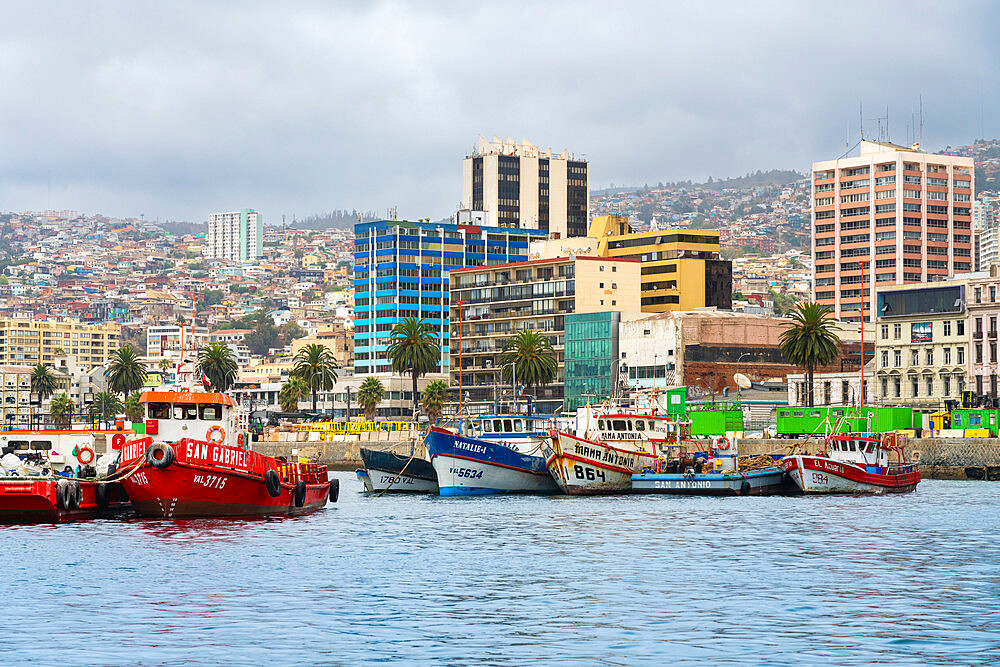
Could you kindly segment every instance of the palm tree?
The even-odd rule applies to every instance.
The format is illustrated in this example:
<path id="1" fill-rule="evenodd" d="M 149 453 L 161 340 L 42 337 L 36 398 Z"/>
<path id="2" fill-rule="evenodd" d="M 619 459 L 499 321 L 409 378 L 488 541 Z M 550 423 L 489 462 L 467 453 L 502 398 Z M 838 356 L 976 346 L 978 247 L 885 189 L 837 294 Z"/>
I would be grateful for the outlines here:
<path id="1" fill-rule="evenodd" d="M 379 379 L 373 376 L 369 376 L 361 384 L 358 391 L 358 402 L 360 406 L 364 411 L 368 420 L 373 421 L 375 417 L 378 405 L 381 403 L 385 396 L 385 388 Z"/>
<path id="2" fill-rule="evenodd" d="M 303 378 L 292 376 L 281 388 L 278 395 L 278 402 L 283 412 L 298 412 L 298 405 L 299 401 L 309 395 L 310 391 L 309 384 Z"/>
<path id="3" fill-rule="evenodd" d="M 547 336 L 535 330 L 523 330 L 507 341 L 500 361 L 503 366 L 502 377 L 505 382 L 519 382 L 529 389 L 550 383 L 555 377 L 558 369 L 556 354 Z"/>
<path id="4" fill-rule="evenodd" d="M 65 427 L 71 424 L 73 414 L 75 410 L 75 405 L 66 392 L 64 392 L 53 397 L 50 403 L 50 413 L 52 418 L 56 425 Z"/>
<path id="5" fill-rule="evenodd" d="M 196 372 L 200 373 L 207 377 L 211 388 L 218 392 L 226 393 L 235 383 L 239 370 L 235 355 L 231 347 L 223 343 L 213 343 L 199 350 L 196 368 Z"/>
<path id="6" fill-rule="evenodd" d="M 143 388 L 147 375 L 147 367 L 141 360 L 139 355 L 131 344 L 125 344 L 113 354 L 105 372 L 110 390 L 121 396 L 125 396 Z"/>
<path id="7" fill-rule="evenodd" d="M 413 420 L 417 420 L 419 399 L 418 398 L 417 383 L 418 377 L 434 370 L 438 366 L 440 355 L 440 348 L 437 337 L 431 325 L 423 320 L 424 319 L 406 318 L 394 325 L 390 335 L 390 342 L 386 350 L 386 355 L 390 359 L 392 370 L 397 373 L 409 373 L 412 378 Z"/>
<path id="8" fill-rule="evenodd" d="M 127 419 L 133 422 L 138 422 L 142 420 L 144 416 L 144 408 L 140 401 L 141 396 L 141 392 L 134 392 L 128 396 L 123 405 L 123 410 Z"/>
<path id="9" fill-rule="evenodd" d="M 792 321 L 779 337 L 781 352 L 789 362 L 806 369 L 808 395 L 807 400 L 808 407 L 814 406 L 814 370 L 816 366 L 822 366 L 833 362 L 839 353 L 840 339 L 834 330 L 834 321 L 829 307 L 815 303 L 799 303 L 790 312 L 789 317 Z"/>
<path id="10" fill-rule="evenodd" d="M 336 361 L 330 349 L 320 343 L 311 343 L 302 347 L 293 359 L 293 364 L 292 376 L 304 379 L 307 383 L 312 394 L 312 413 L 317 412 L 317 395 L 319 391 L 331 391 L 339 377 L 336 371 Z"/>
<path id="11" fill-rule="evenodd" d="M 57 381 L 50 367 L 39 362 L 34 368 L 30 376 L 30 390 L 39 396 L 39 400 L 43 401 L 48 397 L 53 395 L 57 386 Z"/>
<path id="12" fill-rule="evenodd" d="M 103 420 L 114 420 L 124 409 L 121 399 L 115 394 L 111 392 L 100 392 L 94 396 L 94 401 L 89 408 L 89 413 L 92 418 L 99 418 Z"/>
<path id="13" fill-rule="evenodd" d="M 442 380 L 433 380 L 426 385 L 422 397 L 422 406 L 425 413 L 428 417 L 430 423 L 434 424 L 441 415 L 447 403 L 448 395 L 448 385 Z"/>

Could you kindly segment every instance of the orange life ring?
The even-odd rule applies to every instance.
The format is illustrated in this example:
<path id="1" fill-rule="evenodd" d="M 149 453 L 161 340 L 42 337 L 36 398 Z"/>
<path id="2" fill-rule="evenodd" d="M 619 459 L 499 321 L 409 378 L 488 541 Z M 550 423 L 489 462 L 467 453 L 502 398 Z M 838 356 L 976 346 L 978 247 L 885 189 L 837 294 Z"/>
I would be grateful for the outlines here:
<path id="1" fill-rule="evenodd" d="M 93 449 L 88 446 L 84 446 L 78 450 L 77 457 L 80 463 L 86 465 L 92 462 L 94 459 L 95 454 Z M 88 455 L 85 461 L 84 456 L 85 451 Z"/>
<path id="2" fill-rule="evenodd" d="M 225 441 L 225 431 L 223 427 L 219 425 L 216 425 L 209 428 L 206 433 L 206 440 L 214 444 L 220 444 Z M 213 438 L 213 433 L 218 433 L 219 437 L 217 440 Z"/>
<path id="3" fill-rule="evenodd" d="M 715 446 L 721 451 L 726 451 L 730 449 L 731 444 L 729 439 L 725 436 L 721 436 L 715 441 Z"/>

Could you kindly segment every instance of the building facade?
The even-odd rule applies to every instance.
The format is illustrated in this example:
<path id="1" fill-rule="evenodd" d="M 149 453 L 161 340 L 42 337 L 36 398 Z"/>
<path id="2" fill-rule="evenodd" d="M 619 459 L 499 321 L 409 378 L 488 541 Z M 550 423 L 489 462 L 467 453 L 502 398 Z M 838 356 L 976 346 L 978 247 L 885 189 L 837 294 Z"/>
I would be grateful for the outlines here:
<path id="1" fill-rule="evenodd" d="M 422 319 L 431 325 L 441 341 L 441 364 L 437 372 L 447 373 L 449 349 L 448 313 L 449 273 L 450 269 L 503 264 L 527 259 L 530 239 L 545 236 L 542 231 L 478 226 L 384 220 L 355 224 L 354 305 L 354 364 L 356 374 L 391 373 L 390 363 L 385 354 L 393 326 L 404 318 L 413 317 Z"/>
<path id="2" fill-rule="evenodd" d="M 863 308 L 866 321 L 872 321 L 871 296 L 877 288 L 927 281 L 973 270 L 972 205 L 974 198 L 973 158 L 928 154 L 918 149 L 862 140 L 859 156 L 816 162 L 812 166 L 813 300 L 832 308 L 837 319 L 860 322 Z"/>
<path id="3" fill-rule="evenodd" d="M 34 365 L 39 363 L 55 365 L 56 359 L 64 354 L 75 356 L 81 366 L 92 367 L 105 364 L 119 347 L 121 328 L 119 323 L 85 324 L 73 319 L 55 320 L 33 320 L 14 318 L 2 318 L 0 322 L 0 364 L 17 365 Z"/>
<path id="4" fill-rule="evenodd" d="M 998 373 L 1000 373 L 1000 360 L 998 360 L 998 318 L 1000 318 L 1000 301 L 997 296 L 1000 289 L 1000 267 L 994 265 L 989 273 L 969 280 L 967 290 L 968 301 L 967 308 L 968 315 L 969 355 L 969 389 L 981 396 L 998 397 Z"/>
<path id="5" fill-rule="evenodd" d="M 146 331 L 146 355 L 151 358 L 170 357 L 180 360 L 182 347 L 184 352 L 194 352 L 210 342 L 210 336 L 208 327 L 198 327 L 191 325 L 158 325 L 149 327 Z"/>
<path id="6" fill-rule="evenodd" d="M 564 387 L 565 411 L 571 411 L 590 403 L 598 403 L 608 397 L 615 395 L 619 387 L 621 368 L 619 358 L 618 336 L 622 313 L 618 311 L 602 311 L 583 313 L 570 313 L 565 316 L 564 361 L 565 371 Z"/>
<path id="7" fill-rule="evenodd" d="M 558 363 L 556 378 L 551 384 L 534 389 L 537 411 L 551 413 L 564 405 L 565 349 L 566 316 L 575 313 L 634 312 L 639 310 L 639 289 L 640 264 L 638 260 L 577 256 L 535 260 L 501 265 L 453 270 L 450 302 L 452 338 L 457 340 L 451 351 L 450 386 L 459 393 L 463 407 L 476 412 L 487 412 L 501 398 L 503 371 L 500 359 L 508 339 L 522 331 L 533 330 L 546 334 L 555 351 Z"/>
<path id="8" fill-rule="evenodd" d="M 714 306 L 726 310 L 732 308 L 732 262 L 721 259 L 720 232 L 716 230 L 699 230 L 679 229 L 634 233 L 626 216 L 599 216 L 594 218 L 588 236 L 597 239 L 596 254 L 603 257 L 621 257 L 639 259 L 642 263 L 641 288 L 641 307 L 644 312 L 664 312 Z"/>
<path id="9" fill-rule="evenodd" d="M 875 397 L 879 404 L 912 408 L 928 413 L 947 408 L 946 401 L 959 400 L 968 383 L 970 333 L 968 329 L 968 313 L 966 307 L 967 279 L 955 279 L 924 285 L 916 285 L 878 290 L 876 303 L 877 307 L 875 363 Z M 978 341 L 984 342 L 981 329 Z M 971 332 L 974 344 L 977 333 Z"/>
<path id="10" fill-rule="evenodd" d="M 491 223 L 497 226 L 536 229 L 562 237 L 585 236 L 588 230 L 589 166 L 585 160 L 577 160 L 565 151 L 554 155 L 551 150 L 543 151 L 526 141 L 519 143 L 494 137 L 491 142 L 480 134 L 476 150 L 464 159 L 462 204 L 465 209 L 488 212 Z"/>
<path id="11" fill-rule="evenodd" d="M 253 209 L 245 208 L 235 212 L 214 213 L 209 216 L 206 252 L 209 257 L 223 259 L 234 262 L 249 262 L 263 256 L 263 216 Z"/>

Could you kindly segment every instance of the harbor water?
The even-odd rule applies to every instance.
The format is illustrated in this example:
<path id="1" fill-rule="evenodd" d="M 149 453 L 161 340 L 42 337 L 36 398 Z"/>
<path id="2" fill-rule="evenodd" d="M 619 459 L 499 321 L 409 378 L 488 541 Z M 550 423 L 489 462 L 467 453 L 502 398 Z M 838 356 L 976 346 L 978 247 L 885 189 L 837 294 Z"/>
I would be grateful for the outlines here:
<path id="1" fill-rule="evenodd" d="M 882 497 L 497 497 L 365 496 L 354 476 L 342 472 L 340 502 L 308 517 L 253 521 L 124 519 L 56 526 L 0 527 L 4 664 L 359 664 L 388 661 L 410 664 L 662 664 L 681 661 L 704 664 L 985 664 L 1000 660 L 1000 484 L 926 480 L 915 493 Z"/>

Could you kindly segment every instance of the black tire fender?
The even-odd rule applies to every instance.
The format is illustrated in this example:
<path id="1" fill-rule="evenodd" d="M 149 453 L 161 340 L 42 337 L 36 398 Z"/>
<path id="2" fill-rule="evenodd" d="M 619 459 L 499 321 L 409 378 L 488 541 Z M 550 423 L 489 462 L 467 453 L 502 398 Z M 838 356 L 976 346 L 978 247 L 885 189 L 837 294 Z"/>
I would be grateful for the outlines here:
<path id="1" fill-rule="evenodd" d="M 96 502 L 98 509 L 102 511 L 108 509 L 110 497 L 110 484 L 104 483 L 98 483 L 95 490 Z"/>
<path id="2" fill-rule="evenodd" d="M 155 442 L 150 445 L 146 453 L 146 460 L 148 464 L 157 469 L 164 469 L 170 466 L 175 460 L 175 455 L 173 447 L 169 444 L 161 442 Z"/>
<path id="3" fill-rule="evenodd" d="M 294 496 L 293 498 L 295 507 L 300 508 L 304 506 L 306 493 L 306 484 L 304 480 L 299 480 L 296 484 L 294 490 Z"/>
<path id="4" fill-rule="evenodd" d="M 339 497 L 339 489 L 340 491 L 339 479 L 333 478 L 335 479 L 330 480 L 329 497 L 330 502 L 336 503 Z"/>
<path id="5" fill-rule="evenodd" d="M 747 496 L 750 494 L 751 486 L 749 482 L 745 478 L 741 484 L 740 491 L 740 496 Z"/>
<path id="6" fill-rule="evenodd" d="M 74 510 L 80 509 L 82 502 L 82 488 L 81 484 L 78 480 L 74 480 L 69 487 L 70 491 L 68 499 L 68 508 Z"/>
<path id="7" fill-rule="evenodd" d="M 264 473 L 264 481 L 267 492 L 272 497 L 278 497 L 281 493 L 281 486 L 280 479 L 276 471 L 271 468 Z"/>
<path id="8" fill-rule="evenodd" d="M 57 481 L 56 488 L 56 508 L 63 510 L 69 509 L 70 497 L 69 499 L 71 483 L 68 479 L 61 479 Z"/>

